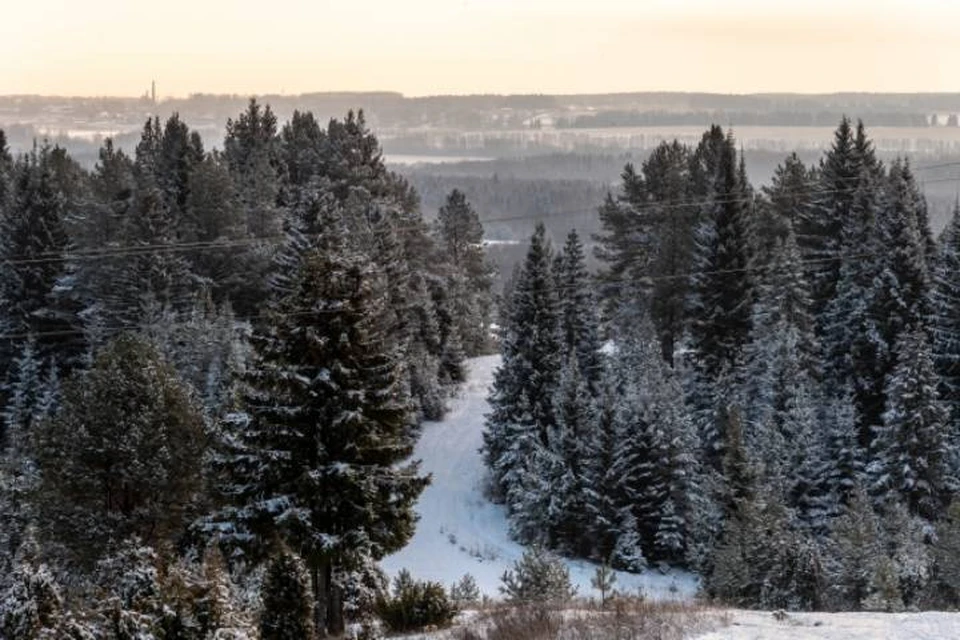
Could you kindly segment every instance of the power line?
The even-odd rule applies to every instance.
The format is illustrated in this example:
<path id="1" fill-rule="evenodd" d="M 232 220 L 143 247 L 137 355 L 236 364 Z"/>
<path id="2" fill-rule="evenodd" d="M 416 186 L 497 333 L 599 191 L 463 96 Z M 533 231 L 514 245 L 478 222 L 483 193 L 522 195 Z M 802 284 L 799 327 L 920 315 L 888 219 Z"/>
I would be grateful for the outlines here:
<path id="1" fill-rule="evenodd" d="M 18 257 L 4 262 L 10 266 L 75 261 L 97 260 L 116 257 L 132 257 L 159 252 L 189 253 L 194 251 L 219 250 L 266 244 L 286 238 L 281 233 L 253 238 L 176 243 L 144 244 L 82 250 L 61 254 L 46 252 L 27 257 Z M 659 211 L 728 204 L 746 204 L 756 201 L 752 194 L 725 198 L 717 198 L 682 200 L 663 203 L 657 202 L 642 203 L 629 205 L 628 213 L 654 209 Z M 545 219 L 597 214 L 601 206 L 588 209 L 581 208 L 533 214 L 529 213 L 479 219 L 480 224 Z M 849 188 L 833 188 L 829 189 L 796 189 L 779 191 L 778 195 L 805 195 L 812 196 L 854 192 Z M 951 182 L 960 182 L 960 176 L 925 180 L 924 184 Z M 421 230 L 423 225 L 410 225 L 391 228 L 398 232 Z M 950 164 L 960 166 L 959 162 Z"/>
<path id="2" fill-rule="evenodd" d="M 732 269 L 694 271 L 685 273 L 627 277 L 601 281 L 600 285 L 617 285 L 638 282 L 643 283 L 691 278 L 709 275 L 728 275 L 763 271 L 772 272 L 778 265 L 773 262 Z M 29 332 L 0 334 L 0 340 L 15 340 L 42 337 L 59 337 L 81 335 L 99 332 L 110 334 L 131 330 L 142 330 L 150 325 L 142 323 L 131 323 L 105 327 L 95 327 L 93 331 L 81 329 L 69 329 L 40 332 Z M 235 320 L 241 322 L 253 322 L 260 319 L 332 315 L 342 313 L 342 309 L 295 309 L 281 312 L 273 310 L 245 317 L 237 316 Z M 861 253 L 792 261 L 782 265 L 782 270 L 809 265 L 822 264 L 844 260 L 862 259 L 884 255 L 879 252 L 865 252 Z M 555 291 L 564 291 L 576 288 L 570 285 L 555 286 Z M 187 320 L 177 320 L 172 324 L 186 324 Z"/>

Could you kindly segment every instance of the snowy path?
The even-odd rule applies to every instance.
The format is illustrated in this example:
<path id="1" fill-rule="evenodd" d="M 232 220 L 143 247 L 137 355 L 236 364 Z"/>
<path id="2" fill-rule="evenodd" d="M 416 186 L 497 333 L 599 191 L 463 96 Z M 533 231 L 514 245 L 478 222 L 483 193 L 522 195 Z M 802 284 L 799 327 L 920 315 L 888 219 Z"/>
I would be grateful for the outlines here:
<path id="1" fill-rule="evenodd" d="M 504 509 L 484 499 L 481 488 L 484 470 L 480 450 L 485 413 L 490 412 L 486 397 L 500 359 L 498 355 L 468 360 L 468 382 L 453 401 L 444 422 L 426 424 L 414 455 L 422 461 L 422 471 L 433 474 L 433 481 L 421 497 L 417 508 L 420 518 L 415 536 L 407 547 L 382 561 L 382 567 L 392 576 L 405 567 L 417 578 L 438 581 L 448 586 L 467 572 L 474 576 L 482 593 L 494 597 L 499 597 L 500 576 L 522 555 L 524 548 L 510 539 Z M 648 596 L 670 598 L 690 598 L 696 590 L 696 579 L 689 573 L 675 572 L 665 575 L 656 570 L 640 575 L 618 574 L 617 589 L 635 593 L 639 587 Z M 590 582 L 595 566 L 585 562 L 569 562 L 571 577 L 582 596 L 593 595 Z"/>
<path id="2" fill-rule="evenodd" d="M 768 612 L 734 610 L 727 612 L 730 617 L 731 624 L 719 630 L 700 636 L 695 640 L 952 640 L 960 639 L 960 613 L 931 612 L 904 614 L 864 613 L 792 613 L 783 621 L 778 621 Z"/>

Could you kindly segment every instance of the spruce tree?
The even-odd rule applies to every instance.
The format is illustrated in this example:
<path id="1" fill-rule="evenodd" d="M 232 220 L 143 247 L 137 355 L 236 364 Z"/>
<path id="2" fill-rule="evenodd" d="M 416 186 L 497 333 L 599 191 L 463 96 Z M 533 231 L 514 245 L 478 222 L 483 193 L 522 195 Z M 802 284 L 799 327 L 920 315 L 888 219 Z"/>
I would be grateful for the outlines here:
<path id="1" fill-rule="evenodd" d="M 565 360 L 572 356 L 576 358 L 579 372 L 583 377 L 591 394 L 595 394 L 601 377 L 602 363 L 596 301 L 593 295 L 591 278 L 586 268 L 582 245 L 576 230 L 571 230 L 567 237 L 562 253 L 558 257 L 555 272 L 559 303 L 562 354 Z"/>
<path id="2" fill-rule="evenodd" d="M 932 338 L 931 346 L 939 379 L 938 388 L 941 399 L 950 410 L 951 432 L 960 433 L 957 426 L 960 422 L 960 199 L 953 208 L 953 215 L 939 238 L 937 255 L 934 262 L 930 300 L 930 330 Z"/>
<path id="3" fill-rule="evenodd" d="M 316 600 L 315 627 L 328 633 L 342 633 L 344 575 L 399 549 L 412 536 L 416 518 L 411 508 L 428 480 L 418 475 L 417 463 L 400 464 L 413 449 L 411 404 L 399 386 L 396 356 L 384 332 L 384 285 L 367 258 L 346 248 L 341 221 L 328 217 L 323 247 L 306 252 L 284 288 L 279 290 L 266 327 L 254 336 L 254 359 L 242 386 L 242 410 L 227 420 L 231 444 L 225 458 L 228 482 L 221 488 L 231 503 L 212 522 L 230 522 L 228 542 L 239 543 L 254 559 L 268 550 L 274 538 L 300 550 L 309 571 Z"/>
<path id="4" fill-rule="evenodd" d="M 524 265 L 514 286 L 510 307 L 511 314 L 501 342 L 502 364 L 496 372 L 490 399 L 492 411 L 488 417 L 483 437 L 485 462 L 491 473 L 491 489 L 495 497 L 503 498 L 510 489 L 510 460 L 518 459 L 518 448 L 524 443 L 545 448 L 548 444 L 549 433 L 556 425 L 553 398 L 557 388 L 562 354 L 557 292 L 552 270 L 552 252 L 542 224 L 538 224 L 531 241 Z M 519 436 L 529 433 L 529 438 Z"/>
<path id="5" fill-rule="evenodd" d="M 902 499 L 912 512 L 931 520 L 938 517 L 956 486 L 956 470 L 949 465 L 949 447 L 953 445 L 948 434 L 948 411 L 938 397 L 936 376 L 926 333 L 921 330 L 914 330 L 903 335 L 897 349 L 897 361 L 886 387 L 887 403 L 882 425 L 875 436 L 869 470 L 878 500 L 895 502 Z"/>
<path id="6" fill-rule="evenodd" d="M 845 222 L 850 216 L 862 164 L 859 160 L 855 149 L 854 132 L 849 119 L 844 116 L 835 132 L 832 146 L 821 162 L 817 172 L 817 189 L 812 206 L 802 212 L 796 230 L 803 257 L 809 266 L 808 279 L 811 285 L 814 316 L 818 318 L 835 294 L 836 283 L 839 277 L 842 232 Z"/>

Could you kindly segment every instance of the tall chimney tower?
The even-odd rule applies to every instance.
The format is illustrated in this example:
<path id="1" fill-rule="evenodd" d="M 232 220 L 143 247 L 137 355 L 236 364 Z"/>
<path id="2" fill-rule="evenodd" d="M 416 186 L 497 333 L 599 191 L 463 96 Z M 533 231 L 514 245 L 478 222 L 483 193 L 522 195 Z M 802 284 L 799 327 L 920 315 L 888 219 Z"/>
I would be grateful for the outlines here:
<path id="1" fill-rule="evenodd" d="M 156 85 L 155 81 L 152 81 L 151 86 L 151 100 L 154 105 L 156 104 Z"/>

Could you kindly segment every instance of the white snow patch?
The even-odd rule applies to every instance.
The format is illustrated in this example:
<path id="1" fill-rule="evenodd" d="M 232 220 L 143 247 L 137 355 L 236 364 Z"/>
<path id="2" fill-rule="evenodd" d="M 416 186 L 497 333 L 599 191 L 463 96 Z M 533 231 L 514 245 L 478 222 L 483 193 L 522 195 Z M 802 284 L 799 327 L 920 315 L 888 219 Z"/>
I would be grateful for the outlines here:
<path id="1" fill-rule="evenodd" d="M 730 617 L 730 625 L 697 637 L 696 640 L 754 640 L 758 639 L 801 640 L 940 640 L 960 638 L 960 613 L 931 612 L 894 614 L 857 612 L 853 613 L 789 613 L 781 620 L 777 620 L 771 612 L 731 610 L 725 612 Z"/>
<path id="2" fill-rule="evenodd" d="M 413 457 L 422 460 L 421 471 L 433 474 L 432 483 L 424 492 L 417 506 L 420 518 L 415 536 L 404 549 L 384 559 L 381 565 L 391 577 L 406 567 L 415 578 L 437 581 L 448 587 L 468 572 L 475 578 L 482 594 L 499 599 L 500 576 L 523 554 L 525 548 L 509 538 L 505 511 L 502 506 L 493 504 L 484 497 L 482 487 L 485 470 L 480 452 L 485 416 L 490 410 L 486 397 L 500 359 L 499 355 L 468 360 L 468 381 L 452 404 L 444 422 L 425 424 Z M 699 586 L 696 576 L 687 572 L 671 570 L 665 573 L 654 569 L 641 574 L 618 573 L 616 588 L 634 594 L 640 589 L 648 597 L 663 599 L 691 599 Z M 570 574 L 580 596 L 598 596 L 589 584 L 597 565 L 580 561 L 569 561 Z"/>

